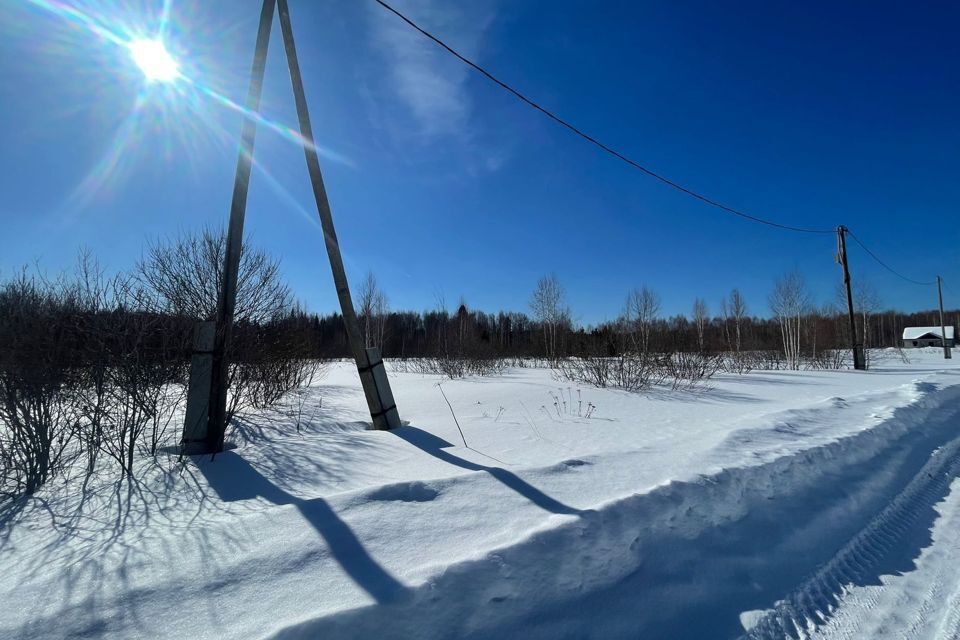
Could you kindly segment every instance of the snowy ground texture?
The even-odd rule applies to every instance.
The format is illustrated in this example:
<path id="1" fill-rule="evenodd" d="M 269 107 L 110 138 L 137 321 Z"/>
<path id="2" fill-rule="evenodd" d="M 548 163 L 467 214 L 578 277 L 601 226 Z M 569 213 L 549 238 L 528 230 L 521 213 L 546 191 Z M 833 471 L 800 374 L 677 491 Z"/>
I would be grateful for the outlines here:
<path id="1" fill-rule="evenodd" d="M 570 385 L 542 369 L 516 369 L 496 378 L 442 382 L 469 446 L 465 445 L 433 377 L 395 373 L 390 376 L 406 427 L 392 432 L 364 431 L 365 410 L 354 369 L 337 364 L 307 397 L 298 435 L 289 409 L 246 418 L 231 452 L 178 465 L 172 456 L 153 466 L 144 461 L 137 484 L 90 483 L 86 491 L 51 485 L 0 525 L 0 637 L 337 638 L 958 638 L 960 632 L 960 358 L 946 363 L 935 349 L 912 352 L 910 365 L 888 357 L 868 372 L 766 372 L 719 376 L 706 391 L 635 394 Z"/>

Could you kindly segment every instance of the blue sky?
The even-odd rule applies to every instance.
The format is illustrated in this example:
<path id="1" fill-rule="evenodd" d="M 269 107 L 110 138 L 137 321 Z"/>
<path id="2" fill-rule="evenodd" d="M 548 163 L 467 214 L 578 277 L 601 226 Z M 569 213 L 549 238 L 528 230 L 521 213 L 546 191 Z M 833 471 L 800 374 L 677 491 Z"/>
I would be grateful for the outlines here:
<path id="1" fill-rule="evenodd" d="M 917 280 L 945 276 L 947 306 L 960 306 L 957 217 L 960 200 L 960 44 L 958 3 L 633 2 L 396 0 L 396 5 L 436 35 L 551 109 L 656 171 L 735 207 L 788 224 L 828 228 L 844 223 L 891 265 Z M 588 324 L 616 317 L 628 288 L 648 284 L 660 293 L 665 314 L 686 313 L 698 295 L 716 312 L 719 299 L 734 286 L 742 289 L 752 312 L 763 316 L 774 279 L 788 270 L 801 270 L 820 302 L 832 302 L 840 275 L 833 237 L 794 234 L 742 221 L 673 191 L 591 147 L 460 64 L 369 0 L 326 2 L 290 0 L 300 57 L 324 173 L 349 275 L 355 282 L 372 269 L 396 308 L 431 309 L 440 295 L 452 306 L 462 295 L 473 308 L 525 310 L 537 277 L 554 271 L 565 285 L 574 318 Z M 5 0 L 0 4 L 0 123 L 0 270 L 38 261 L 49 273 L 70 266 L 80 245 L 91 248 L 109 269 L 127 269 L 139 256 L 146 240 L 226 222 L 241 116 L 205 94 L 145 83 L 124 49 L 65 15 L 63 6 L 77 8 L 121 35 L 156 30 L 162 3 L 144 0 L 69 2 Z M 279 256 L 293 289 L 311 310 L 327 312 L 337 305 L 301 151 L 278 131 L 260 128 L 254 156 L 263 168 L 253 174 L 246 228 L 255 243 Z M 231 100 L 243 103 L 259 10 L 254 0 L 172 1 L 168 39 L 186 75 Z M 885 306 L 909 310 L 933 306 L 936 289 L 903 283 L 851 246 L 853 275 L 878 289 Z M 262 115 L 283 126 L 296 123 L 278 28 L 274 26 Z"/>

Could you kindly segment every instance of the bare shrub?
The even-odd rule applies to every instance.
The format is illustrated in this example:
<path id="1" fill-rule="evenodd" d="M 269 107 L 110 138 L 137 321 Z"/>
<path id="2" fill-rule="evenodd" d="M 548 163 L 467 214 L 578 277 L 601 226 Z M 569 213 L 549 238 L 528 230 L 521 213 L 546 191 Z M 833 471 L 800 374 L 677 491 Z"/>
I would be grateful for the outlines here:
<path id="1" fill-rule="evenodd" d="M 133 474 L 135 453 L 143 449 L 155 455 L 173 417 L 179 408 L 185 392 L 189 321 L 183 318 L 150 310 L 153 305 L 149 292 L 133 278 L 120 274 L 108 278 L 89 253 L 81 253 L 77 269 L 70 284 L 76 310 L 72 324 L 79 346 L 72 357 L 80 366 L 80 379 L 73 399 L 78 415 L 76 423 L 88 475 L 94 472 L 101 452 L 118 464 L 121 477 Z"/>
<path id="2" fill-rule="evenodd" d="M 182 384 L 173 383 L 154 387 L 154 393 L 148 396 L 149 417 L 145 432 L 139 443 L 141 452 L 153 457 L 157 456 L 161 446 L 174 440 L 179 440 L 179 430 L 180 424 L 174 421 L 180 416 L 180 409 L 186 400 L 187 384 Z M 181 378 L 186 379 L 186 370 Z"/>
<path id="3" fill-rule="evenodd" d="M 394 361 L 390 362 L 392 370 L 405 373 L 414 373 L 424 375 L 442 375 L 451 379 L 455 379 L 470 376 L 490 376 L 502 374 L 508 365 L 507 361 L 498 357 L 475 357 L 448 355 L 439 357 L 425 358 L 414 358 Z"/>
<path id="4" fill-rule="evenodd" d="M 161 439 L 184 397 L 186 382 L 186 343 L 182 339 L 164 349 L 155 350 L 149 342 L 177 340 L 178 332 L 167 317 L 150 314 L 131 314 L 124 326 L 118 351 L 112 354 L 109 371 L 112 393 L 110 410 L 106 413 L 103 446 L 105 452 L 119 464 L 122 476 L 134 474 L 135 453 L 142 448 L 141 442 L 149 435 L 150 443 L 147 447 L 154 456 Z M 165 353 L 179 355 L 175 358 L 165 357 Z"/>
<path id="5" fill-rule="evenodd" d="M 747 352 L 728 352 L 720 355 L 720 369 L 727 373 L 734 373 L 740 375 L 746 374 L 753 370 L 756 364 L 756 360 Z"/>
<path id="6" fill-rule="evenodd" d="M 709 356 L 694 352 L 675 352 L 677 353 L 655 355 L 625 354 L 613 357 L 580 357 L 566 359 L 558 363 L 558 371 L 563 378 L 570 381 L 601 387 L 617 388 L 634 392 L 647 390 L 659 386 L 665 386 L 671 389 L 690 389 L 700 386 L 721 370 L 723 359 L 720 355 Z"/>
<path id="7" fill-rule="evenodd" d="M 288 394 L 311 384 L 323 370 L 323 362 L 311 359 L 291 358 L 272 358 L 268 361 L 251 364 L 236 364 L 236 386 L 245 390 L 237 398 L 245 398 L 249 404 L 245 405 L 238 401 L 233 407 L 234 412 L 241 408 L 264 409 L 277 403 Z"/>
<path id="8" fill-rule="evenodd" d="M 281 279 L 279 262 L 245 241 L 241 253 L 233 331 L 229 354 L 227 419 L 228 425 L 236 415 L 250 409 L 260 409 L 273 404 L 317 374 L 317 355 L 312 353 L 307 329 L 297 323 L 299 311 L 288 287 Z M 200 320 L 215 318 L 225 245 L 224 233 L 207 228 L 198 233 L 184 235 L 168 243 L 154 242 L 137 266 L 137 278 L 148 294 L 146 298 L 157 312 Z M 370 292 L 374 304 L 385 305 L 385 298 L 376 292 L 374 280 Z"/>
<path id="9" fill-rule="evenodd" d="M 771 371 L 782 370 L 787 368 L 783 352 L 778 350 L 770 349 L 764 350 L 754 350 L 747 352 L 742 352 L 741 356 L 751 369 L 758 370 Z"/>
<path id="10" fill-rule="evenodd" d="M 688 389 L 696 387 L 713 377 L 723 366 L 723 357 L 719 355 L 708 355 L 701 352 L 686 352 L 680 351 L 666 356 L 660 360 L 665 371 L 664 378 L 673 389 Z"/>
<path id="11" fill-rule="evenodd" d="M 51 283 L 23 272 L 0 288 L 0 419 L 0 461 L 3 465 L 0 492 L 8 496 L 32 492 L 64 470 L 76 448 L 71 446 L 77 433 L 75 409 L 71 401 L 80 378 L 78 366 L 66 366 L 64 355 L 68 348 L 64 343 L 64 324 L 72 303 L 68 291 L 58 283 Z"/>
<path id="12" fill-rule="evenodd" d="M 136 265 L 136 274 L 146 290 L 154 294 L 157 310 L 179 316 L 203 320 L 213 319 L 216 315 L 218 296 L 222 281 L 222 268 L 226 243 L 224 231 L 206 228 L 198 233 L 185 234 L 166 242 L 155 241 L 149 245 L 146 256 Z M 266 323 L 294 308 L 293 298 L 288 286 L 281 280 L 280 263 L 265 252 L 252 246 L 245 240 L 242 244 L 234 319 L 237 323 Z"/>
<path id="13" fill-rule="evenodd" d="M 174 422 L 185 398 L 192 332 L 197 314 L 211 313 L 216 301 L 209 284 L 216 281 L 218 252 L 209 233 L 187 240 L 166 252 L 154 246 L 151 260 L 142 262 L 136 278 L 119 274 L 108 278 L 89 253 L 81 253 L 76 272 L 52 280 L 24 271 L 0 285 L 0 497 L 34 492 L 45 483 L 75 467 L 86 478 L 98 470 L 115 470 L 121 478 L 133 475 L 138 452 L 153 455 L 175 436 Z M 317 346 L 313 328 L 306 316 L 293 307 L 286 287 L 277 279 L 276 263 L 253 251 L 248 256 L 241 289 L 254 299 L 240 300 L 241 316 L 231 348 L 231 414 L 246 407 L 263 408 L 314 378 L 321 367 L 311 352 Z"/>
<path id="14" fill-rule="evenodd" d="M 325 370 L 325 364 L 321 359 L 311 356 L 308 331 L 298 328 L 295 317 L 279 318 L 262 325 L 238 324 L 234 331 L 234 340 L 231 346 L 231 362 L 228 377 L 228 390 L 227 419 L 229 424 L 233 417 L 252 409 L 263 409 L 277 403 L 287 395 L 310 383 Z"/>
<path id="15" fill-rule="evenodd" d="M 744 373 L 753 370 L 767 371 L 792 370 L 834 370 L 847 368 L 849 364 L 849 350 L 841 349 L 821 349 L 814 355 L 800 354 L 793 363 L 786 360 L 782 351 L 776 350 L 763 350 L 745 351 L 739 354 L 740 363 L 736 361 L 736 355 L 727 354 L 725 358 L 724 370 L 731 371 L 730 367 L 741 367 L 742 371 L 734 371 L 738 373 Z"/>
<path id="16" fill-rule="evenodd" d="M 903 364 L 910 364 L 910 360 L 907 354 L 906 350 L 899 346 L 893 348 L 893 352 L 898 360 Z"/>
<path id="17" fill-rule="evenodd" d="M 292 418 L 298 433 L 300 433 L 305 418 L 304 411 L 311 393 L 310 388 L 316 379 L 324 374 L 329 363 L 317 360 L 310 360 L 301 362 L 298 384 L 289 394 L 289 400 L 287 410 L 287 415 Z M 318 408 L 322 408 L 322 397 L 320 397 Z M 314 413 L 307 417 L 308 422 L 312 420 Z"/>
<path id="18" fill-rule="evenodd" d="M 669 338 L 667 348 L 657 352 L 651 349 L 651 339 L 658 322 L 656 316 L 659 310 L 659 298 L 648 287 L 633 290 L 628 294 L 621 319 L 608 327 L 606 353 L 590 352 L 554 363 L 560 376 L 568 380 L 603 387 L 611 387 L 640 392 L 663 384 L 673 389 L 691 388 L 700 384 L 722 369 L 724 362 L 722 356 L 705 354 L 705 331 L 708 324 L 706 303 L 698 299 L 694 307 L 697 323 L 697 352 L 689 352 L 683 348 L 683 325 L 674 319 L 661 333 Z"/>
<path id="19" fill-rule="evenodd" d="M 557 369 L 566 380 L 597 386 L 617 388 L 629 391 L 643 391 L 661 383 L 666 379 L 667 371 L 658 358 L 645 354 L 624 354 L 616 357 L 606 357 L 586 356 L 565 359 L 557 363 Z"/>
<path id="20" fill-rule="evenodd" d="M 570 381 L 587 384 L 601 388 L 615 386 L 615 371 L 616 367 L 611 358 L 588 357 L 577 357 L 565 359 L 559 362 L 557 369 L 563 378 Z"/>
<path id="21" fill-rule="evenodd" d="M 804 368 L 812 370 L 839 370 L 847 367 L 849 362 L 848 358 L 850 351 L 843 349 L 826 349 L 818 352 L 815 356 L 804 359 Z"/>

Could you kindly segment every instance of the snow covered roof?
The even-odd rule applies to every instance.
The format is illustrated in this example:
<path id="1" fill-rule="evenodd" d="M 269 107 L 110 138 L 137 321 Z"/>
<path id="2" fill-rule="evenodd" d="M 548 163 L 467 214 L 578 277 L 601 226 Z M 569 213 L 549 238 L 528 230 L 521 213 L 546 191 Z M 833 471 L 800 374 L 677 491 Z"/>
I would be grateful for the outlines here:
<path id="1" fill-rule="evenodd" d="M 909 340 L 918 339 L 928 334 L 933 334 L 934 337 L 939 338 L 941 337 L 941 327 L 937 326 L 931 327 L 906 327 L 903 331 L 903 340 Z M 954 326 L 945 326 L 946 337 L 948 340 L 954 338 Z"/>

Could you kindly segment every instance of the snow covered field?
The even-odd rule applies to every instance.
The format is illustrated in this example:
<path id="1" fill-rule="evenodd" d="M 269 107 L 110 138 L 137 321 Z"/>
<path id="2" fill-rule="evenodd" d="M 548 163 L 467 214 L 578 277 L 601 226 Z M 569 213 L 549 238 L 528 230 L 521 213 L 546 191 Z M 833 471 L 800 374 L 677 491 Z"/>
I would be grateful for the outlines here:
<path id="1" fill-rule="evenodd" d="M 364 431 L 365 407 L 353 367 L 338 364 L 310 390 L 298 435 L 289 409 L 248 417 L 234 437 L 238 448 L 216 457 L 142 466 L 138 485 L 90 484 L 82 495 L 74 487 L 48 486 L 0 528 L 0 638 L 96 637 L 251 638 L 420 637 L 773 638 L 808 630 L 822 638 L 956 638 L 960 630 L 960 481 L 960 360 L 944 361 L 938 349 L 912 351 L 909 365 L 889 356 L 868 372 L 765 372 L 718 376 L 706 390 L 629 393 L 571 385 L 543 369 L 512 369 L 504 376 L 442 382 L 467 442 L 466 447 L 434 377 L 393 373 L 391 379 L 402 417 L 411 425 L 392 432 Z"/>

